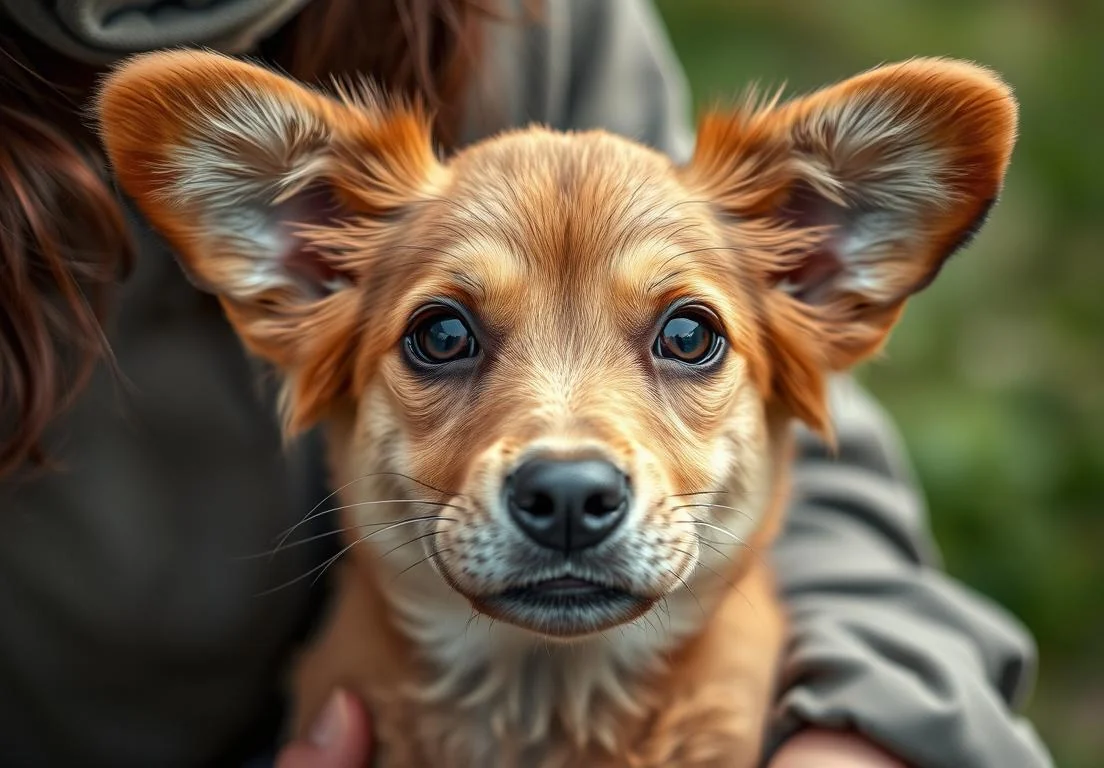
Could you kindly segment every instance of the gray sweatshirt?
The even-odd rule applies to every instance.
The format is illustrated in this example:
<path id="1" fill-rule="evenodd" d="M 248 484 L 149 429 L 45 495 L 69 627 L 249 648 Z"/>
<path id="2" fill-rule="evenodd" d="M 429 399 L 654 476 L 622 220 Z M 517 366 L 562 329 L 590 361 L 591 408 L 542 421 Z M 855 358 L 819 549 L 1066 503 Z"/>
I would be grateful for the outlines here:
<path id="1" fill-rule="evenodd" d="M 22 485 L 0 484 L 0 764 L 7 766 L 186 766 L 242 764 L 257 735 L 276 726 L 282 670 L 323 594 L 306 581 L 257 597 L 320 563 L 325 540 L 270 558 L 241 559 L 271 547 L 273 537 L 326 495 L 316 439 L 283 451 L 271 399 L 213 300 L 189 286 L 163 244 L 133 215 L 141 252 L 107 327 L 125 382 L 101 371 L 52 433 L 52 448 L 65 470 Z M 1031 639 L 1013 617 L 941 574 L 921 498 L 888 417 L 849 378 L 834 384 L 833 406 L 840 448 L 836 458 L 804 431 L 788 523 L 773 556 L 794 623 L 769 742 L 773 748 L 802 727 L 854 728 L 919 768 L 1034 768 L 1051 762 L 1031 727 L 1015 713 L 1031 685 L 1036 660 Z M 485 63 L 472 87 L 466 139 L 537 120 L 562 129 L 601 127 L 634 137 L 683 160 L 692 149 L 686 85 L 654 9 L 641 0 L 550 0 L 541 26 L 492 23 Z M 104 61 L 131 50 L 188 42 L 117 8 L 177 8 L 195 29 L 192 42 L 243 50 L 303 0 L 225 0 L 212 6 L 250 6 L 253 10 L 211 32 L 197 15 L 207 4 L 98 1 L 44 3 L 0 0 L 24 29 L 69 55 Z M 122 18 L 133 31 L 108 24 Z"/>

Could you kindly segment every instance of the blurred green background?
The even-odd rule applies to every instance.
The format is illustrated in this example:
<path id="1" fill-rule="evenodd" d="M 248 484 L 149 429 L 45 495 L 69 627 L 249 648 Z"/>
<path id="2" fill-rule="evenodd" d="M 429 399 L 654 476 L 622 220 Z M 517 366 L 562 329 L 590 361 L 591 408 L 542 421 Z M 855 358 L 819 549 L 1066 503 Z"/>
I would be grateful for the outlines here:
<path id="1" fill-rule="evenodd" d="M 923 55 L 950 55 L 979 61 L 999 70 L 1015 89 L 1021 104 L 1021 135 L 1003 198 L 976 242 L 952 261 L 934 286 L 912 303 L 881 361 L 866 366 L 860 375 L 897 418 L 927 494 L 936 531 L 950 572 L 1009 608 L 1032 628 L 1040 648 L 1042 670 L 1029 711 L 1061 768 L 1104 767 L 1104 514 L 1104 135 L 1104 2 L 1056 0 L 659 0 L 700 109 L 731 98 L 749 81 L 788 86 L 791 94 L 815 88 L 883 62 Z"/>

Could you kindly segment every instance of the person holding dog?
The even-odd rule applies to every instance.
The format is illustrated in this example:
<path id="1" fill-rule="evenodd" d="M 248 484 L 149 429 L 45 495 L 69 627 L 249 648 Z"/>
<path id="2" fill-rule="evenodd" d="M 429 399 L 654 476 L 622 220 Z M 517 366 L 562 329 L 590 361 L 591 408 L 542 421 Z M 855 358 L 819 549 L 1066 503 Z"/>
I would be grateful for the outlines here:
<path id="1" fill-rule="evenodd" d="M 425 100 L 433 109 L 441 145 L 455 148 L 498 130 L 537 121 L 568 130 L 600 127 L 637 138 L 681 160 L 692 150 L 686 85 L 654 9 L 640 0 L 479 3 L 469 0 L 224 0 L 220 3 L 0 2 L 0 301 L 4 314 L 0 329 L 0 506 L 6 529 L 0 540 L 0 724 L 0 755 L 6 765 L 255 765 L 266 762 L 281 721 L 281 672 L 315 622 L 319 602 L 306 581 L 259 599 L 257 593 L 307 570 L 327 556 L 326 537 L 274 559 L 244 561 L 328 493 L 316 435 L 282 453 L 269 390 L 257 391 L 258 372 L 237 343 L 216 305 L 186 282 L 163 245 L 111 185 L 83 110 L 102 71 L 131 53 L 182 45 L 260 58 L 308 83 L 368 74 L 393 91 Z M 1050 761 L 1030 726 L 1015 713 L 1034 674 L 1031 638 L 1011 617 L 940 573 L 921 500 L 888 417 L 853 381 L 843 379 L 832 394 L 840 454 L 831 461 L 822 443 L 804 432 L 787 527 L 773 554 L 793 623 L 766 755 L 769 766 L 1045 766 Z M 275 758 L 278 767 L 363 765 L 371 753 L 370 713 L 348 693 L 337 691 L 309 740 L 286 745 Z"/>

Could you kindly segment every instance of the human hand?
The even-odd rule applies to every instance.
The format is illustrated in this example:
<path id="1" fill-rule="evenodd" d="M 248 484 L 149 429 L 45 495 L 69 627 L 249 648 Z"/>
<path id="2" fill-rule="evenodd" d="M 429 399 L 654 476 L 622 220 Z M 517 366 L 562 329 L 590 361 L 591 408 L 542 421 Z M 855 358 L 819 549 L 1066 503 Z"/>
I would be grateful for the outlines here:
<path id="1" fill-rule="evenodd" d="M 786 742 L 773 757 L 767 768 L 905 768 L 905 763 L 889 755 L 857 734 L 811 729 L 799 733 Z"/>
<path id="2" fill-rule="evenodd" d="M 332 696 L 313 726 L 307 738 L 289 743 L 281 750 L 274 768 L 364 768 L 368 765 L 371 752 L 371 739 L 369 719 L 365 707 L 356 697 L 345 691 L 337 690 Z"/>

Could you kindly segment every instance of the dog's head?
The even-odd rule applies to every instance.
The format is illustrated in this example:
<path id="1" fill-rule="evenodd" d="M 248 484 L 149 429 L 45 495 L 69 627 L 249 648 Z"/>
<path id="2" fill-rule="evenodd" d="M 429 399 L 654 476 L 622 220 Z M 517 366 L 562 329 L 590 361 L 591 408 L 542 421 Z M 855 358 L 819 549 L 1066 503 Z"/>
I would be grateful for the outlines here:
<path id="1" fill-rule="evenodd" d="M 246 347 L 283 370 L 288 429 L 329 422 L 337 474 L 366 545 L 412 567 L 422 559 L 479 610 L 547 636 L 575 637 L 633 619 L 672 591 L 687 589 L 701 567 L 737 560 L 762 520 L 776 459 L 771 455 L 781 413 L 828 432 L 824 378 L 877 351 L 908 297 L 932 281 L 945 260 L 975 232 L 999 190 L 1014 142 L 1017 110 L 1008 89 L 988 71 L 955 61 L 919 60 L 878 69 L 789 104 L 763 103 L 702 122 L 694 158 L 684 167 L 632 141 L 599 132 L 566 135 L 537 128 L 496 136 L 444 160 L 434 153 L 424 113 L 369 93 L 334 100 L 252 65 L 210 54 L 175 52 L 132 59 L 107 81 L 98 106 L 105 146 L 123 188 L 174 246 L 196 283 L 217 295 Z M 389 499 L 425 499 L 426 505 L 395 506 Z"/>

